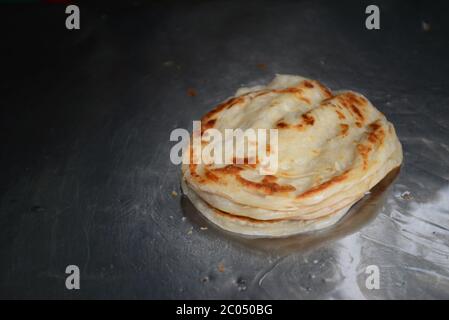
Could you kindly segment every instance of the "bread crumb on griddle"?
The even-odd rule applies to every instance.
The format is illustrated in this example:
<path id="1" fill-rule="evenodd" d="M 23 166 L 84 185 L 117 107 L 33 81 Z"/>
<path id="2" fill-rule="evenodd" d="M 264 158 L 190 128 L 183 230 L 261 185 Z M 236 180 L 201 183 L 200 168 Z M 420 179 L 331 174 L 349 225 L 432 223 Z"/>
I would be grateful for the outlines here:
<path id="1" fill-rule="evenodd" d="M 187 93 L 188 96 L 193 97 L 197 96 L 197 91 L 193 88 L 188 88 Z"/>
<path id="2" fill-rule="evenodd" d="M 402 199 L 407 200 L 413 200 L 413 197 L 410 191 L 407 191 L 403 192 L 400 196 Z"/>

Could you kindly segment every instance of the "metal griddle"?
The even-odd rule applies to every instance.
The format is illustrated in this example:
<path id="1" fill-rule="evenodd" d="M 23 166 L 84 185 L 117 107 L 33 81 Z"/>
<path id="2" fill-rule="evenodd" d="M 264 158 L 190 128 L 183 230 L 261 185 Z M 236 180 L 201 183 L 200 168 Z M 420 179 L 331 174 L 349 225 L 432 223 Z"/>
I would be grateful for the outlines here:
<path id="1" fill-rule="evenodd" d="M 81 30 L 66 31 L 64 5 L 1 5 L 2 42 L 1 117 L 2 128 L 0 196 L 0 298 L 277 298 L 290 299 L 321 298 L 331 299 L 354 298 L 449 298 L 449 60 L 447 3 L 432 1 L 375 1 L 381 10 L 381 31 L 365 30 L 365 2 L 318 1 L 168 2 L 144 3 L 138 1 L 128 5 L 81 5 Z M 297 74 L 320 80 L 332 89 L 351 89 L 365 94 L 394 124 L 404 148 L 404 164 L 397 176 L 390 176 L 354 207 L 338 226 L 320 233 L 275 240 L 238 238 L 209 225 L 179 192 L 180 168 L 170 163 L 170 133 L 175 127 L 188 128 L 213 106 L 234 93 L 239 86 L 267 83 L 277 73 Z M 81 290 L 65 289 L 65 267 L 73 263 L 81 268 Z M 380 267 L 380 290 L 368 290 L 365 285 L 368 265 Z"/>

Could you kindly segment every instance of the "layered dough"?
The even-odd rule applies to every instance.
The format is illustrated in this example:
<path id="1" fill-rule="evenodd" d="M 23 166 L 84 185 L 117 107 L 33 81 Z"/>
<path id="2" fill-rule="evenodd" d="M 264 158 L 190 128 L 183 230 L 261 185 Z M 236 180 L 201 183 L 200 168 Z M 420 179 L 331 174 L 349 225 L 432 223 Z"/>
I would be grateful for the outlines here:
<path id="1" fill-rule="evenodd" d="M 235 233 L 260 236 L 284 236 L 324 228 L 336 223 L 348 210 L 357 201 L 392 170 L 402 163 L 402 149 L 392 124 L 363 95 L 350 91 L 332 92 L 319 82 L 301 77 L 288 75 L 278 75 L 269 85 L 239 89 L 235 96 L 220 104 L 202 118 L 202 135 L 209 128 L 217 129 L 224 135 L 224 129 L 278 129 L 278 170 L 272 175 L 260 175 L 260 164 L 234 163 L 225 165 L 205 164 L 184 164 L 182 168 L 183 174 L 183 190 L 198 210 L 210 220 L 222 228 Z"/>

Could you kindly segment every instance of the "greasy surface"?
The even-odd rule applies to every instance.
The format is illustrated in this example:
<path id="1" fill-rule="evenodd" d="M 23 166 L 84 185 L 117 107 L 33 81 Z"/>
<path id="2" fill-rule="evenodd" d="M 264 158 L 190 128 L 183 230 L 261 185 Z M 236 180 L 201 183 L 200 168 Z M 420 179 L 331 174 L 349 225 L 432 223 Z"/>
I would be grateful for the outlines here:
<path id="1" fill-rule="evenodd" d="M 64 8 L 57 5 L 23 8 L 12 6 L 0 10 L 2 31 L 1 126 L 2 136 L 0 194 L 0 297 L 75 298 L 449 298 L 449 167 L 448 27 L 445 23 L 443 3 L 424 1 L 417 8 L 400 1 L 377 1 L 381 9 L 381 31 L 371 31 L 364 29 L 364 4 L 323 2 L 276 3 L 250 2 L 244 5 L 221 2 L 210 4 L 195 1 L 181 6 L 172 4 L 105 8 L 82 8 L 81 30 L 68 32 L 64 27 Z M 187 201 L 179 196 L 180 168 L 169 163 L 169 132 L 176 127 L 190 127 L 210 106 L 224 100 L 237 86 L 267 83 L 275 73 L 294 73 L 317 79 L 332 88 L 346 88 L 365 94 L 394 124 L 404 149 L 404 164 L 396 181 L 386 192 L 357 206 L 358 213 L 326 235 L 288 239 L 282 242 L 259 242 L 235 239 L 217 231 L 198 216 Z M 64 269 L 71 263 L 81 268 L 81 291 L 66 291 Z M 381 274 L 380 290 L 365 289 L 365 268 L 373 263 L 379 266 Z M 422 20 L 429 22 L 430 31 L 423 31 Z"/>

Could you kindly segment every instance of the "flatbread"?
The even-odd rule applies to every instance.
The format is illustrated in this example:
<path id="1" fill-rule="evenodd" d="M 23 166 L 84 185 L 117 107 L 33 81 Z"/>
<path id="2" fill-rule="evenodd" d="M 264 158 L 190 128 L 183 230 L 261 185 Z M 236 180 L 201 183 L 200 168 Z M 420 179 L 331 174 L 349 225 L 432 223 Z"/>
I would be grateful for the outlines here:
<path id="1" fill-rule="evenodd" d="M 347 212 L 351 208 L 352 204 L 331 213 L 324 217 L 313 220 L 290 220 L 286 219 L 274 220 L 268 220 L 262 221 L 230 214 L 217 209 L 209 205 L 203 200 L 183 181 L 182 186 L 183 193 L 188 197 L 196 209 L 200 212 L 210 221 L 222 229 L 234 233 L 257 237 L 284 237 L 302 233 L 320 230 L 331 226 L 338 222 Z"/>
<path id="2" fill-rule="evenodd" d="M 276 228 L 276 232 L 269 232 L 269 225 L 288 225 L 283 234 L 291 234 L 292 222 L 300 233 L 307 229 L 306 225 L 316 226 L 325 225 L 322 221 L 338 221 L 330 218 L 336 216 L 358 200 L 392 170 L 402 163 L 402 148 L 392 124 L 363 95 L 350 91 L 340 91 L 335 94 L 319 82 L 298 76 L 279 75 L 267 86 L 239 89 L 235 96 L 220 104 L 202 118 L 202 136 L 210 128 L 217 129 L 224 135 L 224 129 L 278 129 L 278 170 L 272 175 L 260 175 L 260 162 L 253 165 L 235 163 L 226 165 L 210 164 L 186 164 L 181 168 L 189 191 L 207 205 L 196 205 L 210 220 L 219 221 L 226 230 L 234 228 L 234 232 L 255 232 L 282 235 L 282 228 Z M 258 227 L 262 221 L 265 227 Z M 235 217 L 246 218 L 240 221 Z"/>

